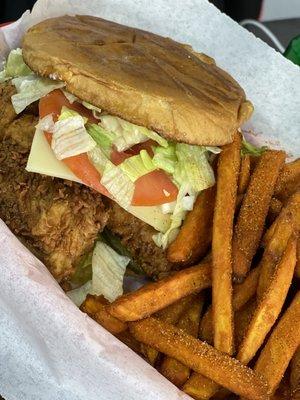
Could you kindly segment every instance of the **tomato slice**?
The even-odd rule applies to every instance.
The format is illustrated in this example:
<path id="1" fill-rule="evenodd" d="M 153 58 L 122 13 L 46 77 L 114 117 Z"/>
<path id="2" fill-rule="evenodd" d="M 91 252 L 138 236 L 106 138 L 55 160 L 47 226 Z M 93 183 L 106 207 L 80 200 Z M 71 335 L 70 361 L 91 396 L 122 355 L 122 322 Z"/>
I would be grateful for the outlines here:
<path id="1" fill-rule="evenodd" d="M 97 170 L 89 160 L 87 154 L 83 153 L 76 156 L 69 157 L 62 160 L 69 168 L 83 183 L 97 191 L 109 197 L 109 193 L 106 189 L 100 182 L 101 176 Z M 88 118 L 91 123 L 96 123 L 99 121 L 94 118 L 92 112 L 87 109 L 77 102 L 70 103 L 61 90 L 57 89 L 47 95 L 41 98 L 39 104 L 39 113 L 41 118 L 49 114 L 53 114 L 53 119 L 56 120 L 60 114 L 62 107 L 65 106 L 80 113 L 82 115 Z M 52 138 L 52 133 L 45 132 L 45 136 L 50 145 Z"/>
<path id="2" fill-rule="evenodd" d="M 176 186 L 165 172 L 160 170 L 156 170 L 141 177 L 135 182 L 135 188 L 132 205 L 139 206 L 149 206 L 158 205 L 176 200 L 178 191 Z M 70 103 L 61 90 L 57 89 L 40 99 L 39 106 L 39 112 L 41 119 L 49 114 L 53 115 L 54 120 L 57 120 L 63 106 L 65 106 L 80 113 L 80 115 L 87 117 L 90 123 L 98 123 L 98 120 L 94 118 L 92 112 L 77 102 Z M 97 170 L 89 160 L 87 154 L 86 153 L 66 158 L 62 160 L 70 169 L 83 183 L 97 191 L 109 197 L 111 197 L 106 189 L 100 182 L 101 176 Z M 128 158 L 139 153 L 142 149 L 146 149 L 151 156 L 153 156 L 152 146 L 156 143 L 151 140 L 145 142 L 135 145 L 130 149 L 123 152 L 119 152 L 115 149 L 112 150 L 111 156 L 111 160 L 116 166 Z M 52 133 L 45 132 L 45 136 L 50 145 L 52 138 Z"/>
<path id="3" fill-rule="evenodd" d="M 149 173 L 138 178 L 135 184 L 135 189 L 133 198 L 132 205 L 137 206 L 151 206 L 163 204 L 169 202 L 176 200 L 178 194 L 178 190 L 175 184 L 171 180 L 165 172 L 161 170 L 156 170 Z"/>

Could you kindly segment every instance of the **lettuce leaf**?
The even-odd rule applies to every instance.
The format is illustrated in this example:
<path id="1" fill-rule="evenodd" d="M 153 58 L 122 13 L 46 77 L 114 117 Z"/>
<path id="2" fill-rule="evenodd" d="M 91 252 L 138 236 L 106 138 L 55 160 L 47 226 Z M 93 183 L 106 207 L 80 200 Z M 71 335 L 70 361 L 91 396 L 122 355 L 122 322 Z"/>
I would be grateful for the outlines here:
<path id="1" fill-rule="evenodd" d="M 56 89 L 61 88 L 65 85 L 63 82 L 59 82 L 46 78 L 42 78 L 35 76 L 37 75 L 30 75 L 13 78 L 12 82 L 16 88 L 18 93 L 13 95 L 11 98 L 12 104 L 16 113 L 18 114 L 22 112 L 27 106 L 33 103 L 46 95 L 52 91 Z"/>
<path id="2" fill-rule="evenodd" d="M 86 297 L 92 290 L 92 281 L 90 280 L 83 285 L 75 289 L 66 292 L 66 294 L 74 304 L 76 304 L 79 308 L 86 298 Z"/>
<path id="3" fill-rule="evenodd" d="M 97 144 L 97 145 L 101 147 L 102 150 L 110 150 L 112 147 L 113 142 L 114 138 L 113 134 L 109 132 L 104 129 L 99 125 L 95 124 L 87 124 L 86 129 L 89 134 L 94 140 Z"/>
<path id="4" fill-rule="evenodd" d="M 96 168 L 102 175 L 101 183 L 108 191 L 112 196 L 114 200 L 126 210 L 130 207 L 135 188 L 134 184 L 126 174 L 122 170 L 119 166 L 115 166 L 109 159 L 101 148 L 97 146 L 87 153 L 90 160 Z"/>
<path id="5" fill-rule="evenodd" d="M 243 138 L 241 152 L 242 156 L 249 155 L 257 157 L 261 156 L 268 148 L 267 146 L 258 147 L 254 145 L 247 141 L 245 140 L 247 139 Z"/>
<path id="6" fill-rule="evenodd" d="M 175 170 L 175 167 L 177 160 L 176 152 L 175 151 L 176 147 L 174 143 L 169 143 L 168 147 L 155 147 L 154 151 L 154 155 L 152 161 L 155 166 L 160 169 L 161 169 L 170 174 L 173 174 Z"/>
<path id="7" fill-rule="evenodd" d="M 144 142 L 151 139 L 157 142 L 160 146 L 165 147 L 169 146 L 167 140 L 163 138 L 155 132 L 148 129 L 144 127 L 133 124 L 118 117 L 113 116 L 109 115 L 102 115 L 101 118 L 100 125 L 106 130 L 114 134 L 115 138 L 113 143 L 116 147 L 118 151 L 124 151 L 132 147 L 133 145 Z"/>
<path id="8" fill-rule="evenodd" d="M 22 52 L 22 48 L 18 48 L 11 51 L 7 59 L 5 71 L 6 76 L 12 78 L 20 76 L 26 76 L 31 74 L 32 72 L 30 68 L 26 65 L 23 59 Z"/>
<path id="9" fill-rule="evenodd" d="M 122 170 L 120 167 L 116 166 L 109 161 L 105 166 L 101 180 L 101 184 L 105 187 L 112 196 L 114 200 L 126 210 L 128 210 L 131 205 L 135 187 L 134 184 L 126 174 Z"/>
<path id="10" fill-rule="evenodd" d="M 130 261 L 129 257 L 119 255 L 113 249 L 103 242 L 97 242 L 93 253 L 92 264 L 93 275 L 92 280 L 92 286 L 91 290 L 92 294 L 101 295 L 111 302 L 123 294 L 123 281 L 126 267 Z"/>
<path id="11" fill-rule="evenodd" d="M 0 73 L 0 83 L 4 82 L 13 78 L 20 76 L 24 76 L 28 75 L 33 74 L 29 67 L 26 65 L 23 59 L 22 53 L 22 49 L 18 48 L 11 51 L 6 61 L 3 66 L 4 67 L 2 71 Z"/>
<path id="12" fill-rule="evenodd" d="M 144 274 L 144 272 L 140 265 L 137 263 L 132 259 L 132 255 L 128 249 L 122 244 L 121 239 L 112 233 L 109 229 L 105 228 L 104 229 L 100 235 L 101 240 L 111 247 L 112 249 L 116 251 L 119 255 L 129 257 L 130 261 L 127 267 L 131 269 L 134 273 L 139 274 Z"/>
<path id="13" fill-rule="evenodd" d="M 171 242 L 175 239 L 179 231 L 179 229 L 186 215 L 187 210 L 192 210 L 195 200 L 196 196 L 187 196 L 190 190 L 189 184 L 186 183 L 180 186 L 175 206 L 173 213 L 171 217 L 171 224 L 169 229 L 164 233 L 160 232 L 152 237 L 157 246 L 166 249 Z M 190 200 L 185 200 L 188 198 Z"/>
<path id="14" fill-rule="evenodd" d="M 157 168 L 153 163 L 151 158 L 146 150 L 141 150 L 139 154 L 128 158 L 122 162 L 119 166 L 122 170 L 129 178 L 133 183 L 140 177 L 150 172 L 154 171 Z"/>
<path id="15" fill-rule="evenodd" d="M 84 125 L 84 119 L 79 115 L 75 115 L 64 119 L 60 119 L 54 124 L 52 140 L 51 147 L 54 152 L 57 159 L 61 160 L 65 158 L 85 153 L 93 149 L 96 145 L 96 143 L 87 132 Z"/>
<path id="16" fill-rule="evenodd" d="M 58 118 L 59 121 L 64 120 L 68 118 L 75 117 L 75 116 L 79 116 L 83 118 L 84 124 L 86 124 L 88 120 L 86 117 L 82 117 L 78 112 L 69 108 L 65 106 L 62 106 L 61 112 Z"/>
<path id="17" fill-rule="evenodd" d="M 209 163 L 207 155 L 207 151 L 205 147 L 180 143 L 176 143 L 176 153 L 178 160 L 176 164 L 173 176 L 176 183 L 180 186 L 186 183 L 192 191 L 197 192 L 204 190 L 209 187 L 214 185 L 215 181 L 213 169 Z"/>

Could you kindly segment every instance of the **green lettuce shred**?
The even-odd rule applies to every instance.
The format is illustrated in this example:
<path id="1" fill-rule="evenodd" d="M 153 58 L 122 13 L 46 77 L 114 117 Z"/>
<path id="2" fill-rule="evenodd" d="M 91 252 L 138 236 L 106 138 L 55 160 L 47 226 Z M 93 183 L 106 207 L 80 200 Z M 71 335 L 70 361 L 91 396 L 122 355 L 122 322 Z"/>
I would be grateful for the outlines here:
<path id="1" fill-rule="evenodd" d="M 248 155 L 252 156 L 257 157 L 261 156 L 268 148 L 267 146 L 258 147 L 254 145 L 249 142 L 244 138 L 242 142 L 242 147 L 241 152 L 242 156 Z"/>

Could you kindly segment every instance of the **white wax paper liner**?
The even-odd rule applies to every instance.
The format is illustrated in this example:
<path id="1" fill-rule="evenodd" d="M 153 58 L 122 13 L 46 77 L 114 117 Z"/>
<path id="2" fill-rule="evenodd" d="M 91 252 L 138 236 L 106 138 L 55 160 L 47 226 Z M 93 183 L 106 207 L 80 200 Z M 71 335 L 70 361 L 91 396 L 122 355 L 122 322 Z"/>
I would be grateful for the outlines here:
<path id="1" fill-rule="evenodd" d="M 180 391 L 129 349 L 76 308 L 64 294 L 44 266 L 21 245 L 0 220 L 0 393 L 8 400 L 86 400 L 185 399 L 189 398 Z M 253 102 L 256 112 L 244 128 L 254 133 L 255 141 L 283 148 L 295 157 L 300 155 L 300 69 L 217 10 L 205 0 L 187 0 L 183 2 L 178 0 L 91 0 L 84 2 L 80 0 L 38 0 L 31 15 L 27 11 L 20 20 L 0 30 L 0 57 L 4 57 L 10 49 L 20 45 L 21 37 L 27 28 L 43 19 L 64 14 L 91 14 L 158 33 L 192 45 L 197 51 L 202 51 L 215 58 L 218 64 L 233 75 L 244 88 L 249 99 Z"/>

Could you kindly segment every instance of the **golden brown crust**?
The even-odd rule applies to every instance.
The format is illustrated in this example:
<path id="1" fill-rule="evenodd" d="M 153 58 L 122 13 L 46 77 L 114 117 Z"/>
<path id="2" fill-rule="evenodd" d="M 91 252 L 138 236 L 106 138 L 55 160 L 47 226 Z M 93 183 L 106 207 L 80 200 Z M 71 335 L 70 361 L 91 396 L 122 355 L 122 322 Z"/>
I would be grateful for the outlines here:
<path id="1" fill-rule="evenodd" d="M 168 138 L 199 145 L 222 145 L 232 141 L 233 133 L 252 113 L 252 104 L 245 100 L 245 93 L 233 78 L 216 66 L 209 57 L 195 53 L 189 47 L 151 33 L 131 28 L 90 16 L 64 16 L 46 20 L 33 27 L 25 34 L 23 42 L 23 53 L 26 63 L 36 72 L 44 76 L 55 76 L 66 82 L 67 89 L 82 99 L 134 123 L 153 129 Z"/>

